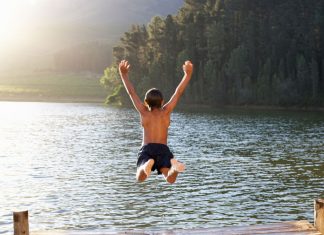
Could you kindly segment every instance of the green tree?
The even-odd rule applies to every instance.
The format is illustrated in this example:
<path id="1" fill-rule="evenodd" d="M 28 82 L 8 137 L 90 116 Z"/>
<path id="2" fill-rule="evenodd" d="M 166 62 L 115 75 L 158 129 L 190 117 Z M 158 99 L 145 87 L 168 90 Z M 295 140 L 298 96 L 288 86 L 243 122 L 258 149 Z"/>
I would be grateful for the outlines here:
<path id="1" fill-rule="evenodd" d="M 132 79 L 137 90 L 142 93 L 151 86 L 159 87 L 168 97 L 172 94 L 182 75 L 181 66 L 185 60 L 190 59 L 194 64 L 194 72 L 192 81 L 184 95 L 184 102 L 188 103 L 216 105 L 228 104 L 241 105 L 258 104 L 262 105 L 305 106 L 324 105 L 324 1 L 310 0 L 210 0 L 185 0 L 183 6 L 176 15 L 164 18 L 157 16 L 152 18 L 147 26 L 134 25 L 123 37 L 120 42 L 113 50 L 113 64 L 123 58 L 128 59 L 133 66 L 132 73 Z M 66 57 L 69 63 L 60 65 L 64 69 L 75 66 L 73 58 Z M 77 63 L 83 68 L 87 66 L 86 55 L 82 55 Z M 122 89 L 109 91 L 122 97 Z M 57 61 L 58 65 L 64 55 L 59 55 Z M 100 58 L 98 50 L 93 57 Z M 96 61 L 91 67 L 100 62 Z"/>

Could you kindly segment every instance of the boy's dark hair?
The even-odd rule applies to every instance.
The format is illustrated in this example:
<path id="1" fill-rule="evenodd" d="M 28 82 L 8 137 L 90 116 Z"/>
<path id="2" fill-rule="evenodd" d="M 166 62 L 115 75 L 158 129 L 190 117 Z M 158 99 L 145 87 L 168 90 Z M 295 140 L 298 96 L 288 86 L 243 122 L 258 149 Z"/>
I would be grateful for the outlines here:
<path id="1" fill-rule="evenodd" d="M 145 100 L 144 98 L 145 103 L 149 106 L 150 109 L 157 108 L 161 108 L 163 100 L 163 97 L 162 92 L 155 88 L 151 88 L 153 89 L 148 90 L 145 95 Z"/>

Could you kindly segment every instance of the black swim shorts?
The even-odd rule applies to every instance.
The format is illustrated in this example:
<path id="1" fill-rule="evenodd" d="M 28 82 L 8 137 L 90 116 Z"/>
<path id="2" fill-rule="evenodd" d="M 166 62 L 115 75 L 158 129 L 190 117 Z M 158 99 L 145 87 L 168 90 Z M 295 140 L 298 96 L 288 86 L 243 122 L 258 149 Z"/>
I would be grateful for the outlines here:
<path id="1" fill-rule="evenodd" d="M 138 154 L 137 168 L 138 167 L 142 165 L 150 159 L 154 159 L 155 162 L 152 168 L 152 171 L 157 170 L 158 174 L 162 174 L 160 171 L 161 168 L 171 168 L 171 164 L 170 160 L 174 157 L 167 145 L 154 143 L 148 143 L 150 144 L 143 145 L 140 150 Z"/>

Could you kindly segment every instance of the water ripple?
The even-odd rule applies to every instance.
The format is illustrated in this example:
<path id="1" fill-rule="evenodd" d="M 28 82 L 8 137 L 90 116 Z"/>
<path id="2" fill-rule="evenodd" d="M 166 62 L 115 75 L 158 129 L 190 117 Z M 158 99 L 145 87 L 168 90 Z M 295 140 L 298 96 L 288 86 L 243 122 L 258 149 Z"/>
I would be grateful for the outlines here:
<path id="1" fill-rule="evenodd" d="M 219 226 L 265 223 L 301 219 L 312 220 L 312 199 L 324 196 L 324 141 L 324 118 L 319 114 L 297 113 L 278 113 L 219 111 L 212 113 L 199 113 L 178 112 L 173 114 L 169 140 L 171 148 L 177 158 L 186 163 L 187 171 L 181 175 L 175 185 L 169 185 L 164 182 L 163 178 L 154 174 L 145 182 L 141 184 L 135 183 L 136 159 L 137 152 L 141 142 L 141 129 L 139 125 L 138 115 L 134 110 L 109 108 L 91 104 L 11 103 L 0 103 L 0 110 L 2 117 L 0 124 L 0 219 L 0 234 L 12 233 L 12 211 L 29 209 L 30 213 L 30 226 L 32 231 L 41 230 L 69 229 L 94 230 L 102 229 L 116 231 L 127 229 L 136 229 L 205 228 Z"/>

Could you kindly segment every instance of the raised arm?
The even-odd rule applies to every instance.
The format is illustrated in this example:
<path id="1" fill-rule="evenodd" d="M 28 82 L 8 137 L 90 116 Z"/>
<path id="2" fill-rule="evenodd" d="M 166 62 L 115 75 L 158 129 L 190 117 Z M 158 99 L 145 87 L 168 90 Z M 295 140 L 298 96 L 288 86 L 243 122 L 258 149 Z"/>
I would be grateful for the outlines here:
<path id="1" fill-rule="evenodd" d="M 141 101 L 136 92 L 134 87 L 128 78 L 128 73 L 130 68 L 130 64 L 126 60 L 122 60 L 119 65 L 119 73 L 125 88 L 127 92 L 131 99 L 134 106 L 138 112 L 143 113 L 145 110 L 146 112 L 146 107 L 144 105 Z"/>
<path id="2" fill-rule="evenodd" d="M 172 112 L 173 110 L 176 106 L 180 98 L 188 84 L 191 78 L 193 70 L 193 65 L 190 61 L 186 61 L 183 66 L 184 75 L 181 81 L 177 87 L 169 102 L 164 105 L 164 109 L 169 112 Z"/>

